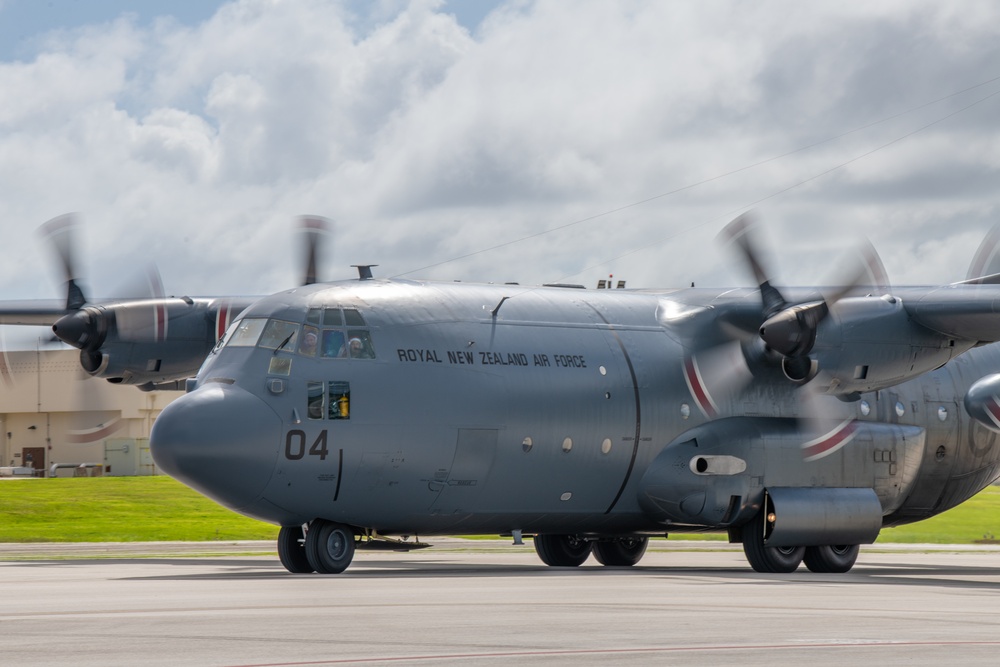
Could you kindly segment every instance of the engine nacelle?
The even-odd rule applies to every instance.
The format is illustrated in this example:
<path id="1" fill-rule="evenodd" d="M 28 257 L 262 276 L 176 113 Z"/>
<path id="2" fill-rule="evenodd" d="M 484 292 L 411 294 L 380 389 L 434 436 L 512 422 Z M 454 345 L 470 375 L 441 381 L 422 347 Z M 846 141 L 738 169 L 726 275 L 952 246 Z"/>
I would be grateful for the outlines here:
<path id="1" fill-rule="evenodd" d="M 980 379 L 970 387 L 964 398 L 964 407 L 969 416 L 983 426 L 994 432 L 1000 432 L 1000 374 L 994 374 Z"/>
<path id="2" fill-rule="evenodd" d="M 80 357 L 81 365 L 87 373 L 116 383 L 154 386 L 195 376 L 206 357 L 231 322 L 253 300 L 170 298 L 137 300 L 88 306 L 63 317 L 52 326 L 55 335 L 68 344 L 81 350 Z"/>
<path id="3" fill-rule="evenodd" d="M 848 298 L 838 301 L 830 316 L 821 323 L 813 353 L 817 361 L 820 373 L 830 378 L 830 393 L 841 395 L 862 393 L 886 388 L 936 369 L 974 345 L 974 341 L 958 340 L 926 328 L 912 320 L 900 299 L 885 296 Z"/>

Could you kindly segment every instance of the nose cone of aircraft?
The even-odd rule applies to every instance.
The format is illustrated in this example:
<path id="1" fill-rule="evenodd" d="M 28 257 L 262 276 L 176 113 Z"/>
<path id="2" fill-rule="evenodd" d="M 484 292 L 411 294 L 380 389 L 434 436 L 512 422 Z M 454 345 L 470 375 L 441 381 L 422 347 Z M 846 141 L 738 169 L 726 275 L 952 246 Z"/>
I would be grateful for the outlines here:
<path id="1" fill-rule="evenodd" d="M 247 506 L 258 498 L 272 475 L 278 450 L 282 423 L 273 410 L 259 398 L 234 385 L 212 383 L 183 396 L 166 407 L 157 419 L 151 432 L 150 447 L 154 461 L 164 472 L 231 509 L 238 510 Z"/>

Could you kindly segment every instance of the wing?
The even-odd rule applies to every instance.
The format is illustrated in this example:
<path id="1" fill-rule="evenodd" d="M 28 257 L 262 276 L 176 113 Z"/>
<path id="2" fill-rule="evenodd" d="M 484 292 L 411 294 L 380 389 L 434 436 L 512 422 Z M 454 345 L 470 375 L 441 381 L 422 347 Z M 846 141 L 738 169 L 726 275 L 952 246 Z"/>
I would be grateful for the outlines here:
<path id="1" fill-rule="evenodd" d="M 0 301 L 0 325 L 18 325 L 51 326 L 60 318 L 72 312 L 66 308 L 66 304 L 57 300 L 17 300 L 13 301 Z"/>

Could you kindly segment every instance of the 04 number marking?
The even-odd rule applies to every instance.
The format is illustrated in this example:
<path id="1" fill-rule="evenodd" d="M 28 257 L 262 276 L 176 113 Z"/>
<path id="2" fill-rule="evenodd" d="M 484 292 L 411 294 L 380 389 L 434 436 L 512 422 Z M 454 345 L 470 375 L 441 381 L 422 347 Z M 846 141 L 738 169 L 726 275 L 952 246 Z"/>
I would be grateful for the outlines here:
<path id="1" fill-rule="evenodd" d="M 318 456 L 321 461 L 326 459 L 328 455 L 328 434 L 326 429 L 322 430 L 307 450 L 306 446 L 307 440 L 306 432 L 298 429 L 289 431 L 286 435 L 285 444 L 285 458 L 291 460 L 301 460 L 307 453 L 311 456 Z"/>

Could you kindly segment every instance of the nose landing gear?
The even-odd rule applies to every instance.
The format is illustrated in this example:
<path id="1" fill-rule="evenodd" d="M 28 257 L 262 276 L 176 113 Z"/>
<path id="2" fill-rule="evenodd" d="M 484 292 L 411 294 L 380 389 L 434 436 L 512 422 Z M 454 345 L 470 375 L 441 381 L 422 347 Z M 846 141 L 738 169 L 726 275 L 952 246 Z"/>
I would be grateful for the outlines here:
<path id="1" fill-rule="evenodd" d="M 303 573 L 338 574 L 344 571 L 351 564 L 355 552 L 356 540 L 353 528 L 318 518 L 310 523 L 303 536 L 303 527 L 298 526 L 282 527 L 279 533 L 277 544 L 279 558 L 283 566 L 291 573 Z"/>

